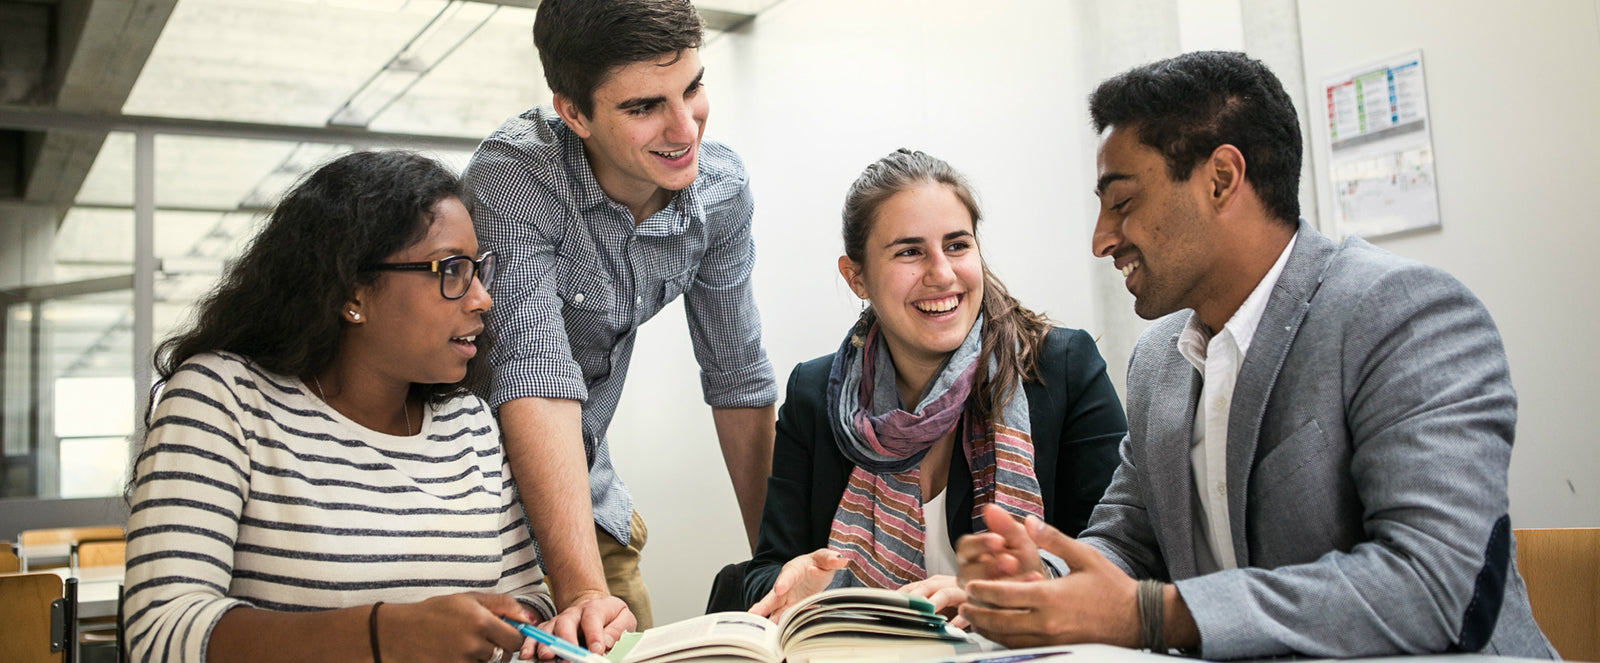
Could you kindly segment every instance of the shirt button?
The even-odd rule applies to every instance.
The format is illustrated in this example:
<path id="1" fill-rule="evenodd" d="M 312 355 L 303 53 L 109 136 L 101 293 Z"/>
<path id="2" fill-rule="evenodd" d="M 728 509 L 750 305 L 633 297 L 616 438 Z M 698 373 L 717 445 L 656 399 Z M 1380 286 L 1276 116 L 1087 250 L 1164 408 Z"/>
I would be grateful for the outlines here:
<path id="1" fill-rule="evenodd" d="M 1216 485 L 1216 491 L 1219 496 L 1226 496 L 1226 482 L 1218 482 Z"/>
<path id="2" fill-rule="evenodd" d="M 572 300 L 576 303 L 581 303 L 584 301 L 585 297 L 583 293 L 575 293 Z"/>
<path id="3" fill-rule="evenodd" d="M 642 305 L 643 300 L 641 296 L 636 296 L 635 300 L 635 304 L 638 305 Z"/>

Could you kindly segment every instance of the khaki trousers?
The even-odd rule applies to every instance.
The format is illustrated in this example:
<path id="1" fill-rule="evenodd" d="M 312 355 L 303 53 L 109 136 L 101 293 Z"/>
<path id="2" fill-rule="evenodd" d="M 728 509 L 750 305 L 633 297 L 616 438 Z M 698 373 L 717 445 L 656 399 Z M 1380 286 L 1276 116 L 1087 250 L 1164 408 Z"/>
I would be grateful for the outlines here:
<path id="1" fill-rule="evenodd" d="M 639 567 L 641 552 L 647 541 L 648 529 L 636 509 L 630 517 L 630 543 L 625 547 L 608 533 L 596 526 L 596 537 L 610 594 L 623 600 L 637 619 L 636 630 L 642 631 L 653 626 L 650 596 Z"/>

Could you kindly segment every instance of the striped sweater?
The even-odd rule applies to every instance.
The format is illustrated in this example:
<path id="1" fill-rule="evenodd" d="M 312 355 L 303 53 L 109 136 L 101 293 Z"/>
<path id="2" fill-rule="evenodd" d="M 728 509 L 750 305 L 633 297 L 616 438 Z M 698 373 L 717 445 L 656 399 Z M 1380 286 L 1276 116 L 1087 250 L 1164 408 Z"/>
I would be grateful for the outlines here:
<path id="1" fill-rule="evenodd" d="M 399 438 L 365 429 L 323 403 L 297 378 L 269 373 L 233 354 L 203 354 L 187 361 L 164 387 L 136 468 L 128 538 L 125 612 L 133 661 L 203 661 L 210 632 L 225 611 L 238 606 L 284 611 L 310 611 L 385 602 L 412 602 L 468 590 L 511 594 L 548 616 L 554 612 L 492 416 L 481 399 L 467 395 L 427 407 L 419 435 Z"/>

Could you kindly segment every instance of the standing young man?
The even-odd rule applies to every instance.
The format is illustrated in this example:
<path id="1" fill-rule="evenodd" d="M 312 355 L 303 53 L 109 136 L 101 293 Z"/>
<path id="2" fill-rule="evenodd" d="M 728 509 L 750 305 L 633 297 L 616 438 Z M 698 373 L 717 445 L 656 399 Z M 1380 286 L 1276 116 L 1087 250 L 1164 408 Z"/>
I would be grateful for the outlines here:
<path id="1" fill-rule="evenodd" d="M 1382 251 L 1357 238 L 1338 244 L 1297 219 L 1302 140 L 1290 98 L 1266 66 L 1240 53 L 1203 52 L 1145 65 L 1103 82 L 1090 98 L 1090 114 L 1101 137 L 1096 190 L 1101 203 L 1092 249 L 1123 274 L 1140 317 L 1158 320 L 1141 336 L 1130 362 L 1127 385 L 1128 433 L 1113 480 L 1077 542 L 1034 519 L 1024 525 L 989 513 L 990 533 L 964 538 L 958 552 L 969 600 L 961 611 L 981 633 L 1009 645 L 1096 641 L 1154 649 L 1188 648 L 1211 660 L 1298 655 L 1339 658 L 1457 651 L 1544 659 L 1555 655 L 1534 622 L 1515 558 L 1508 512 L 1507 477 L 1517 406 L 1500 337 L 1484 305 L 1462 284 L 1442 271 Z M 1056 579 L 1028 581 L 1039 565 L 1035 544 L 1065 559 L 1072 573 Z"/>
<path id="2" fill-rule="evenodd" d="M 501 274 L 493 293 L 497 306 L 487 325 L 495 339 L 489 400 L 497 408 L 508 458 L 535 533 L 558 608 L 556 634 L 571 638 L 581 632 L 593 650 L 604 650 L 626 628 L 650 626 L 649 596 L 637 567 L 646 529 L 612 463 L 606 433 L 620 399 L 638 327 L 682 294 L 704 391 L 750 541 L 756 533 L 770 467 L 777 385 L 763 346 L 751 282 L 754 252 L 751 224 L 753 204 L 743 164 L 729 147 L 701 139 L 709 108 L 698 51 L 703 32 L 698 15 L 687 0 L 543 0 L 537 12 L 533 35 L 554 102 L 510 120 L 483 142 L 467 170 L 478 239 L 501 258 Z"/>

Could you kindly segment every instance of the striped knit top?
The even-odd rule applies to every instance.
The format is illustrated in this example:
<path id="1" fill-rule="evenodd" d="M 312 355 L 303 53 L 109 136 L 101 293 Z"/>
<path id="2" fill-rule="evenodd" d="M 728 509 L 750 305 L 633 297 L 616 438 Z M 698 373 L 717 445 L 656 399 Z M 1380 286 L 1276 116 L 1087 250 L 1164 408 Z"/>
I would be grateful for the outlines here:
<path id="1" fill-rule="evenodd" d="M 125 612 L 131 661 L 203 661 L 210 632 L 225 611 L 240 606 L 283 611 L 310 611 L 385 602 L 405 603 L 466 590 L 510 594 L 547 616 L 554 614 L 515 486 L 505 462 L 495 421 L 481 399 L 467 395 L 427 406 L 420 433 L 406 438 L 369 431 L 328 406 L 296 378 L 268 373 L 235 354 L 203 354 L 188 360 L 164 387 L 136 468 L 128 536 Z"/>

